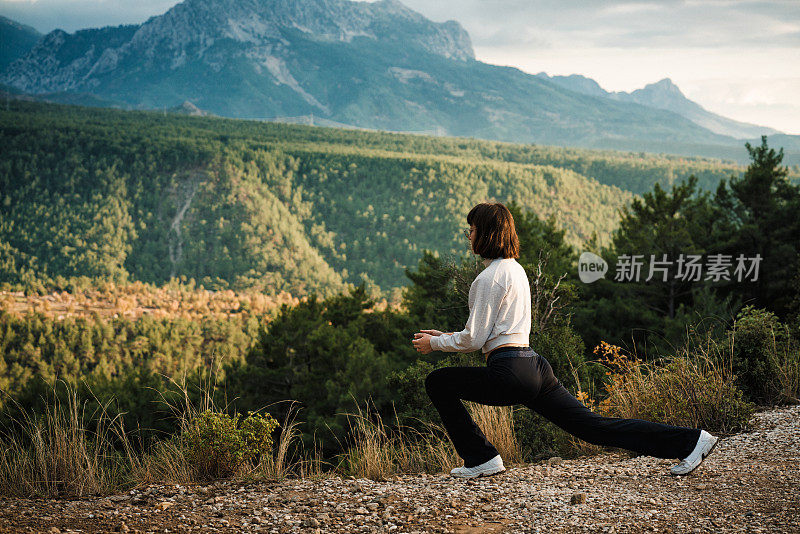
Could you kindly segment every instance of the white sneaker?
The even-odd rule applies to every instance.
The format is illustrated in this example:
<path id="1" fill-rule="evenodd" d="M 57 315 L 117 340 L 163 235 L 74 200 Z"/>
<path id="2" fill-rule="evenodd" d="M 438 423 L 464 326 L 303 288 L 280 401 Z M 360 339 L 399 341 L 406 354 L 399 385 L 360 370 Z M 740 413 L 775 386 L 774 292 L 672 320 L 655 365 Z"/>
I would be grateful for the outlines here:
<path id="1" fill-rule="evenodd" d="M 674 475 L 686 475 L 693 471 L 710 453 L 718 442 L 718 438 L 710 434 L 702 429 L 694 450 L 684 459 L 678 464 L 669 470 Z"/>
<path id="2" fill-rule="evenodd" d="M 501 456 L 498 455 L 486 462 L 477 466 L 471 467 L 458 467 L 451 470 L 451 475 L 460 478 L 472 478 L 491 475 L 503 472 L 505 469 Z"/>

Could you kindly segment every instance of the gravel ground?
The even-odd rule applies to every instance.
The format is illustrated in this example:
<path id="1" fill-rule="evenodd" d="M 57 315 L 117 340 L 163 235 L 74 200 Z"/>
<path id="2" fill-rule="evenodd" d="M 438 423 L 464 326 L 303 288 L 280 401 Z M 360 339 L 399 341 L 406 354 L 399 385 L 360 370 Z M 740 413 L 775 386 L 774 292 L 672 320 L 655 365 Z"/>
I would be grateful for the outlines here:
<path id="1" fill-rule="evenodd" d="M 709 458 L 688 477 L 670 477 L 667 468 L 675 462 L 613 453 L 571 460 L 552 459 L 533 465 L 512 468 L 494 477 L 465 481 L 442 475 L 407 475 L 383 482 L 359 479 L 291 480 L 279 483 L 246 483 L 225 482 L 204 486 L 153 486 L 118 495 L 72 500 L 0 499 L 0 532 L 132 532 L 151 533 L 212 532 L 386 532 L 395 534 L 421 532 L 476 533 L 501 532 L 676 532 L 777 532 L 800 533 L 800 406 L 762 411 L 753 417 L 753 431 L 723 438 Z"/>

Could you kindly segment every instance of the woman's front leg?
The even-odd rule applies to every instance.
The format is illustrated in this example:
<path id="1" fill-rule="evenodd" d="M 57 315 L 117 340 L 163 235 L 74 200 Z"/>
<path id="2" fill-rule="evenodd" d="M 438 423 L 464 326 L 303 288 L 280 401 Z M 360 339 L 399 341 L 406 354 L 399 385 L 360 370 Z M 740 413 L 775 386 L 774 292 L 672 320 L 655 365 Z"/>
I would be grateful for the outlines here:
<path id="1" fill-rule="evenodd" d="M 466 400 L 483 404 L 499 406 L 515 404 L 517 400 L 509 397 L 507 387 L 485 367 L 446 367 L 435 370 L 428 375 L 425 381 L 426 391 L 440 415 L 444 426 L 458 453 L 464 460 L 466 468 L 482 464 L 498 455 L 498 451 L 487 439 L 482 431 L 470 416 L 462 401 Z"/>

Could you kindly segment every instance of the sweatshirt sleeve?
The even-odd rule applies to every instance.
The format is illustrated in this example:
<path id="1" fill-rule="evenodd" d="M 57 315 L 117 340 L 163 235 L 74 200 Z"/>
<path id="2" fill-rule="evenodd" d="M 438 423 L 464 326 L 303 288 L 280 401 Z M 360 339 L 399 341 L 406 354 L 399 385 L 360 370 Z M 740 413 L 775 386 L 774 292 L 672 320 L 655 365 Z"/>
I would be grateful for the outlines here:
<path id="1" fill-rule="evenodd" d="M 477 277 L 470 288 L 470 294 L 474 292 L 474 302 L 464 330 L 451 334 L 444 334 L 431 338 L 431 349 L 449 352 L 471 352 L 481 349 L 492 332 L 499 308 L 506 292 L 505 288 L 492 279 Z"/>

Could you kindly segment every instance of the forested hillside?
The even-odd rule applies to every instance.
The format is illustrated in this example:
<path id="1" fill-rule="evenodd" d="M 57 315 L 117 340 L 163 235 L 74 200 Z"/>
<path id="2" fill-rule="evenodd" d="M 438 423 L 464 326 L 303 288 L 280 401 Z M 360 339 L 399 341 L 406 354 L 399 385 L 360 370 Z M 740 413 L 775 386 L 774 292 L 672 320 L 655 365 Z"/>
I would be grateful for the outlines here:
<path id="1" fill-rule="evenodd" d="M 738 169 L 731 165 L 698 159 L 552 148 L 455 138 L 442 138 L 255 122 L 14 102 L 0 117 L 0 282 L 15 284 L 82 276 L 119 281 L 162 283 L 174 277 L 192 278 L 209 288 L 254 289 L 273 294 L 285 290 L 296 296 L 312 293 L 333 294 L 347 282 L 368 281 L 385 290 L 405 285 L 404 270 L 417 264 L 425 248 L 446 255 L 465 255 L 464 218 L 471 205 L 484 200 L 512 201 L 543 218 L 554 216 L 570 244 L 579 245 L 596 233 L 603 244 L 618 223 L 617 210 L 655 183 L 670 185 L 694 173 L 708 190 Z"/>
<path id="2" fill-rule="evenodd" d="M 449 442 L 432 426 L 439 419 L 425 391 L 425 376 L 439 366 L 483 364 L 479 354 L 416 354 L 409 340 L 419 329 L 457 330 L 468 313 L 468 289 L 482 267 L 474 257 L 457 260 L 421 250 L 442 243 L 456 253 L 467 249 L 457 238 L 470 203 L 492 197 L 507 201 L 519 236 L 520 262 L 531 287 L 531 346 L 549 362 L 559 380 L 598 413 L 708 428 L 722 433 L 742 428 L 754 403 L 799 402 L 800 187 L 788 182 L 782 152 L 762 143 L 745 147 L 752 161 L 741 176 L 719 181 L 712 195 L 692 177 L 666 189 L 657 184 L 638 198 L 557 166 L 504 161 L 553 155 L 576 166 L 605 155 L 528 147 L 143 114 L 32 107 L 3 115 L 2 185 L 0 323 L 0 495 L 67 495 L 78 490 L 68 484 L 45 487 L 42 481 L 59 480 L 63 454 L 82 446 L 87 429 L 101 428 L 99 409 L 120 427 L 100 450 L 110 463 L 92 470 L 116 484 L 146 481 L 193 481 L 238 473 L 257 458 L 237 436 L 236 415 L 264 409 L 282 425 L 280 444 L 270 456 L 272 423 L 262 427 L 264 470 L 313 457 L 345 473 L 358 473 L 372 423 L 391 422 L 391 437 L 378 440 L 392 451 L 386 472 L 407 470 L 409 450 L 416 470 L 449 471 Z M 507 411 L 496 427 L 515 440 L 514 457 L 525 460 L 576 453 L 575 442 L 530 411 Z M 582 284 L 574 268 L 579 256 L 556 223 L 586 232 L 586 221 L 631 198 L 606 246 L 593 246 L 610 268 L 606 278 Z M 209 438 L 247 459 L 207 471 L 192 441 L 201 424 L 228 429 L 222 439 Z M 417 253 L 419 257 L 389 301 L 378 300 L 367 285 L 336 290 L 363 273 L 380 284 Z M 70 400 L 84 412 L 63 423 L 47 415 Z M 650 266 L 634 274 L 624 266 L 636 255 Z M 40 445 L 39 436 L 78 436 L 66 445 L 56 439 Z M 46 457 L 45 474 L 26 467 Z M 637 163 L 634 156 L 618 155 L 616 164 Z M 703 276 L 687 276 L 690 259 Z M 267 476 L 282 477 L 294 468 L 280 468 Z"/>

